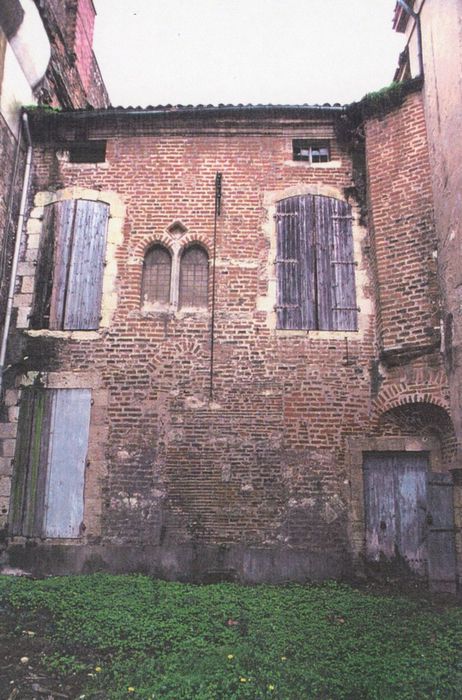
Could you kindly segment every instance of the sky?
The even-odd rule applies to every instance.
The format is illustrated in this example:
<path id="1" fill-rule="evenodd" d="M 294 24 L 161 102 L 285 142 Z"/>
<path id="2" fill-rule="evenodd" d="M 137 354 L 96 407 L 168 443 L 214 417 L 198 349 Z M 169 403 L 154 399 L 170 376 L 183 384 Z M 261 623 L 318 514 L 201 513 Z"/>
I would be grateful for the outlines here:
<path id="1" fill-rule="evenodd" d="M 113 106 L 139 106 L 177 104 L 261 103 L 268 104 L 296 104 L 349 103 L 392 82 L 400 51 L 404 48 L 404 37 L 391 29 L 395 0 L 93 0 L 97 11 L 94 48 Z"/>

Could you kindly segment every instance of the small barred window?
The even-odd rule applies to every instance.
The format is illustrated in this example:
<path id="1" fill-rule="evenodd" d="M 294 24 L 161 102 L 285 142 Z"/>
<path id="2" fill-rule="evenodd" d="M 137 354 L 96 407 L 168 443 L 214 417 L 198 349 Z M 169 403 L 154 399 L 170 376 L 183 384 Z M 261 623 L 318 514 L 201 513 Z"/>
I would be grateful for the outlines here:
<path id="1" fill-rule="evenodd" d="M 169 251 L 161 245 L 155 245 L 146 253 L 143 266 L 142 287 L 142 303 L 153 303 L 168 304 L 170 300 L 171 266 L 172 261 Z"/>
<path id="2" fill-rule="evenodd" d="M 293 160 L 298 161 L 306 161 L 313 164 L 328 162 L 330 161 L 330 145 L 328 141 L 312 141 L 304 139 L 293 139 Z"/>
<path id="3" fill-rule="evenodd" d="M 208 287 L 208 256 L 205 250 L 196 244 L 186 249 L 181 258 L 180 265 L 179 307 L 207 307 Z"/>

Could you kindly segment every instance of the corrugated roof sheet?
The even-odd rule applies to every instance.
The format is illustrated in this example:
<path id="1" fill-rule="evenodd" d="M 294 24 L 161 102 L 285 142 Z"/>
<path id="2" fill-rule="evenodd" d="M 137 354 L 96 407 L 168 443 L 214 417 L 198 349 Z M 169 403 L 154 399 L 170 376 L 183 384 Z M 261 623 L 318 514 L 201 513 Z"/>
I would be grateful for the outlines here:
<path id="1" fill-rule="evenodd" d="M 345 109 L 345 106 L 338 103 L 310 104 L 306 103 L 302 104 L 244 104 L 223 104 L 173 105 L 169 104 L 165 105 L 131 106 L 112 106 L 105 108 L 99 108 L 95 109 L 91 107 L 84 109 L 65 111 L 57 111 L 54 113 L 63 115 L 90 114 L 121 116 L 131 114 L 182 113 L 186 113 L 195 112 L 199 113 L 210 112 L 217 112 L 274 111 L 284 110 L 295 111 L 339 111 Z M 31 112 L 41 113 L 40 107 L 38 108 L 32 108 Z M 42 113 L 49 113 L 46 106 Z"/>

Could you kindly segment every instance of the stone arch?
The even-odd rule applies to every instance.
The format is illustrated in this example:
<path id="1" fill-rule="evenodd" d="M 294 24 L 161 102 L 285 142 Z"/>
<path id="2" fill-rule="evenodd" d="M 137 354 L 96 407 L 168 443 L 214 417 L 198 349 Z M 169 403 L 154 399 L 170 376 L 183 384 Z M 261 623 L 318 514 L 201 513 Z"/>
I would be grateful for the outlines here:
<path id="1" fill-rule="evenodd" d="M 404 382 L 387 382 L 380 392 L 379 396 L 373 401 L 372 408 L 377 420 L 379 416 L 389 410 L 401 405 L 413 403 L 422 403 L 424 402 L 434 404 L 449 412 L 449 398 L 446 390 L 446 379 L 444 371 L 440 370 L 436 372 L 427 373 L 421 376 L 417 373 Z"/>
<path id="2" fill-rule="evenodd" d="M 454 460 L 456 449 L 456 437 L 451 417 L 446 407 L 435 401 L 425 400 L 422 396 L 421 400 L 404 400 L 397 402 L 379 415 L 377 423 L 378 432 L 383 436 L 401 436 L 414 437 L 424 441 L 435 442 L 439 444 L 441 453 L 442 465 L 444 469 L 448 468 Z"/>
<path id="3" fill-rule="evenodd" d="M 207 239 L 204 235 L 199 234 L 187 233 L 181 240 L 181 246 L 180 255 L 188 248 L 194 245 L 197 245 L 203 248 L 207 254 L 210 261 L 211 257 L 211 248 L 209 243 Z"/>
<path id="4" fill-rule="evenodd" d="M 136 248 L 134 252 L 137 259 L 142 263 L 146 255 L 150 249 L 157 245 L 163 246 L 167 248 L 171 254 L 173 254 L 172 239 L 166 234 L 162 234 L 158 235 L 153 235 L 137 244 Z"/>

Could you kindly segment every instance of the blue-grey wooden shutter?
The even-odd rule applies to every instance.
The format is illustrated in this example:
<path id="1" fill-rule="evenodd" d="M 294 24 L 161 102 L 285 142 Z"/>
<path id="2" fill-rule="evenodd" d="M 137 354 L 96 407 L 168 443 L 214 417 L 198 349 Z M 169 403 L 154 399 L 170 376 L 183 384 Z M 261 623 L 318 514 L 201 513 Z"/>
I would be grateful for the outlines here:
<path id="1" fill-rule="evenodd" d="M 45 500 L 45 515 L 43 527 L 43 536 L 50 537 L 74 538 L 79 536 L 81 524 L 83 520 L 84 494 L 84 480 L 90 420 L 91 392 L 85 389 L 61 389 L 54 391 L 50 425 L 50 435 Z"/>
<path id="2" fill-rule="evenodd" d="M 56 237 L 54 274 L 50 313 L 50 328 L 67 330 L 82 329 L 97 329 L 99 325 L 100 315 L 108 214 L 109 208 L 106 203 L 83 200 L 65 200 L 55 204 L 60 209 L 56 219 L 55 239 Z"/>
<path id="3" fill-rule="evenodd" d="M 77 200 L 74 227 L 74 243 L 71 256 L 63 328 L 68 329 L 96 329 L 99 325 L 101 310 L 101 304 L 108 212 L 108 205 L 104 203 L 82 200 Z"/>
<path id="4" fill-rule="evenodd" d="M 428 498 L 427 516 L 428 532 L 428 567 L 430 586 L 432 590 L 447 592 L 456 592 L 456 565 L 454 519 L 453 490 L 452 475 L 448 473 L 429 473 L 427 486 Z"/>
<path id="5" fill-rule="evenodd" d="M 355 282 L 351 207 L 345 202 L 331 197 L 315 196 L 314 200 L 316 227 L 315 233 L 316 261 L 317 327 L 321 330 L 357 330 L 357 310 Z"/>
<path id="6" fill-rule="evenodd" d="M 308 196 L 286 198 L 277 203 L 276 217 L 277 227 L 277 253 L 275 262 L 277 282 L 277 327 L 281 329 L 307 329 L 315 327 L 314 253 L 313 246 L 313 198 Z"/>

